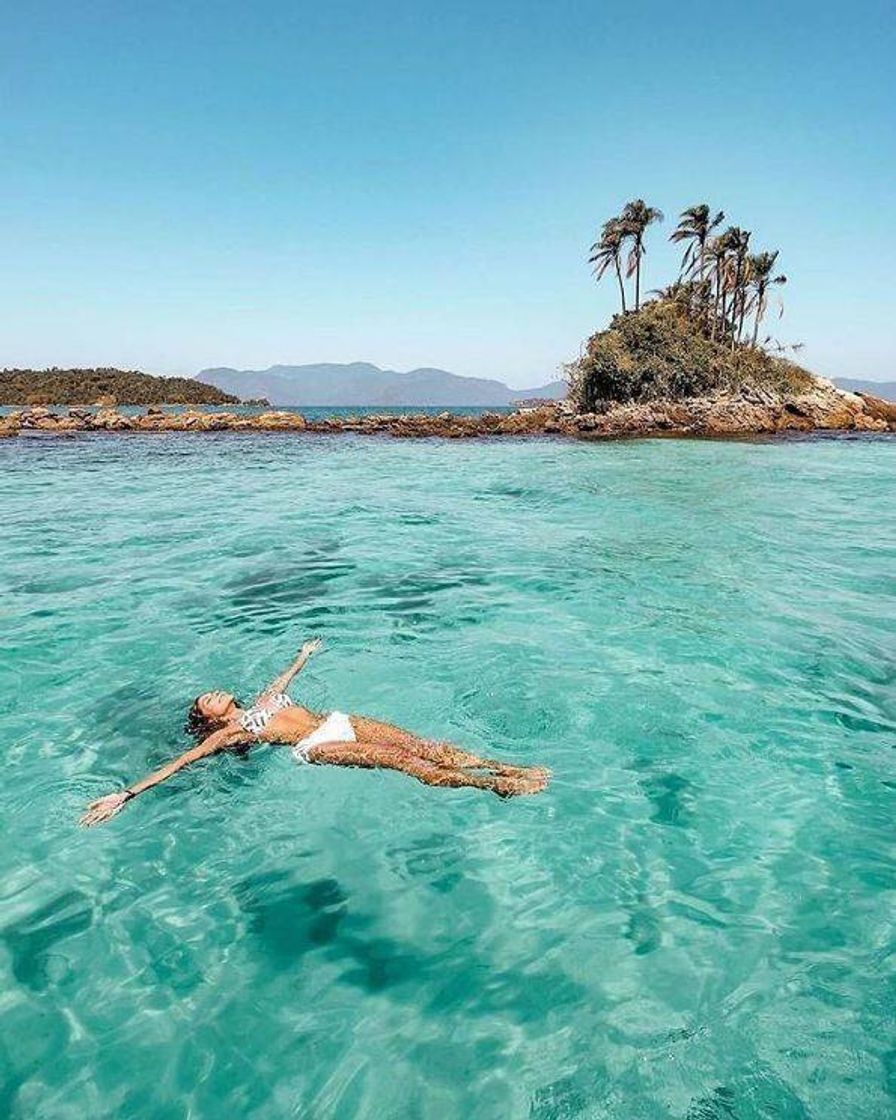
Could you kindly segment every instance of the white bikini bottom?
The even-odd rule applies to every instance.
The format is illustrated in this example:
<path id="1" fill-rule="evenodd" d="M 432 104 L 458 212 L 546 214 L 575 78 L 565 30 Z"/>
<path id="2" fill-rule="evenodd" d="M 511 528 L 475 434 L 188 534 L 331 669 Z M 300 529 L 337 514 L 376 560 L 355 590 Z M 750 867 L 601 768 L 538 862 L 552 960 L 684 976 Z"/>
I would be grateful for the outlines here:
<path id="1" fill-rule="evenodd" d="M 309 735 L 292 747 L 292 753 L 295 759 L 300 762 L 309 762 L 308 753 L 310 749 L 323 743 L 336 742 L 356 742 L 356 735 L 348 715 L 342 712 L 334 711 Z"/>

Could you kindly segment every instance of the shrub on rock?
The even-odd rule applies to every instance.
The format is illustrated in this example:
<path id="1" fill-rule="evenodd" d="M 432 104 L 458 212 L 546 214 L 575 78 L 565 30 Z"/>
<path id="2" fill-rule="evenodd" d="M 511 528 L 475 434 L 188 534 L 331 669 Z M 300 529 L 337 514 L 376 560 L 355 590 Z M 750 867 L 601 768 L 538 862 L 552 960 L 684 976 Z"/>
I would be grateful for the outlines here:
<path id="1" fill-rule="evenodd" d="M 812 376 L 793 363 L 746 344 L 734 347 L 711 338 L 680 305 L 671 300 L 659 299 L 644 305 L 638 312 L 615 315 L 609 328 L 590 337 L 582 357 L 567 367 L 571 398 L 579 412 L 599 412 L 604 402 L 626 403 L 658 400 L 673 401 L 684 400 L 718 392 L 735 393 L 745 390 L 764 390 L 775 396 L 803 391 L 812 384 Z"/>

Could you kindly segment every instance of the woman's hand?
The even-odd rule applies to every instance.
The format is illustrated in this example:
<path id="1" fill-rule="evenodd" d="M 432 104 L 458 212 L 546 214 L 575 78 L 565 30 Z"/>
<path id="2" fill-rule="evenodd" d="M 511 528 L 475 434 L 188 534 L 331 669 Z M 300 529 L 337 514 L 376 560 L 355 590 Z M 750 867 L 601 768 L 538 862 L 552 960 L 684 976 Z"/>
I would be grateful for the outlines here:
<path id="1" fill-rule="evenodd" d="M 315 638 L 304 643 L 299 654 L 306 659 L 322 647 L 322 639 L 318 638 Z"/>
<path id="2" fill-rule="evenodd" d="M 97 800 L 90 804 L 87 811 L 80 819 L 79 823 L 85 827 L 91 827 L 108 820 L 119 813 L 126 802 L 130 799 L 126 791 L 111 794 Z"/>

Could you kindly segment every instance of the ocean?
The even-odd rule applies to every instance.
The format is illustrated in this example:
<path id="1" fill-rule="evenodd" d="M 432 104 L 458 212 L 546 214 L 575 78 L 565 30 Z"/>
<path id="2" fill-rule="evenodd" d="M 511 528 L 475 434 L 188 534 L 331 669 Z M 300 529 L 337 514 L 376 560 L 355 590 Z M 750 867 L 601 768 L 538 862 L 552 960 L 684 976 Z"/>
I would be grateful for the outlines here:
<path id="1" fill-rule="evenodd" d="M 892 517 L 896 441 L 875 437 L 716 442 L 657 440 L 587 444 L 556 440 L 406 441 L 356 436 L 218 435 L 23 437 L 0 442 L 0 733 L 3 750 L 0 950 L 3 1114 L 15 1120 L 97 1117 L 528 1120 L 880 1120 L 896 1108 L 894 937 L 896 765 L 896 520 Z M 482 791 L 430 789 L 401 774 L 296 765 L 288 751 L 268 747 L 195 765 L 91 832 L 76 826 L 85 803 L 144 775 L 188 746 L 181 724 L 195 694 L 218 686 L 250 698 L 315 634 L 326 641 L 293 689 L 311 708 L 366 713 L 492 756 L 552 767 L 553 782 L 541 796 L 504 801 Z"/>

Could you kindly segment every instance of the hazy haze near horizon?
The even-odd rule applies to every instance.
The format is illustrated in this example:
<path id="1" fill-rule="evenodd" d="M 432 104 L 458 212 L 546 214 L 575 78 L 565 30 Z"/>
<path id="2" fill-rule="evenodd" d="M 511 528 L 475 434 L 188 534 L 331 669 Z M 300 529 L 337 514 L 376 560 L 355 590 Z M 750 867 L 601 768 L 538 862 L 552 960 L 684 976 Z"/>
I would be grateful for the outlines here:
<path id="1" fill-rule="evenodd" d="M 615 308 L 614 285 L 594 286 L 584 260 L 598 224 L 636 194 L 667 211 L 667 221 L 649 239 L 645 288 L 672 280 L 680 254 L 666 240 L 680 208 L 705 199 L 754 232 L 756 245 L 780 248 L 786 315 L 773 329 L 783 341 L 806 343 L 799 360 L 827 376 L 888 379 L 895 367 L 888 263 L 896 254 L 896 237 L 887 205 L 896 166 L 891 70 L 896 21 L 885 3 L 754 5 L 747 20 L 733 3 L 694 4 L 674 10 L 649 2 L 632 11 L 566 1 L 547 7 L 525 2 L 436 6 L 393 2 L 386 11 L 351 2 L 327 10 L 307 3 L 133 8 L 43 3 L 12 8 L 6 18 L 0 81 L 4 95 L 3 274 L 0 278 L 0 366 L 107 365 L 193 375 L 203 367 L 369 360 L 398 370 L 437 365 L 461 374 L 502 378 L 517 388 L 546 383 Z"/>

